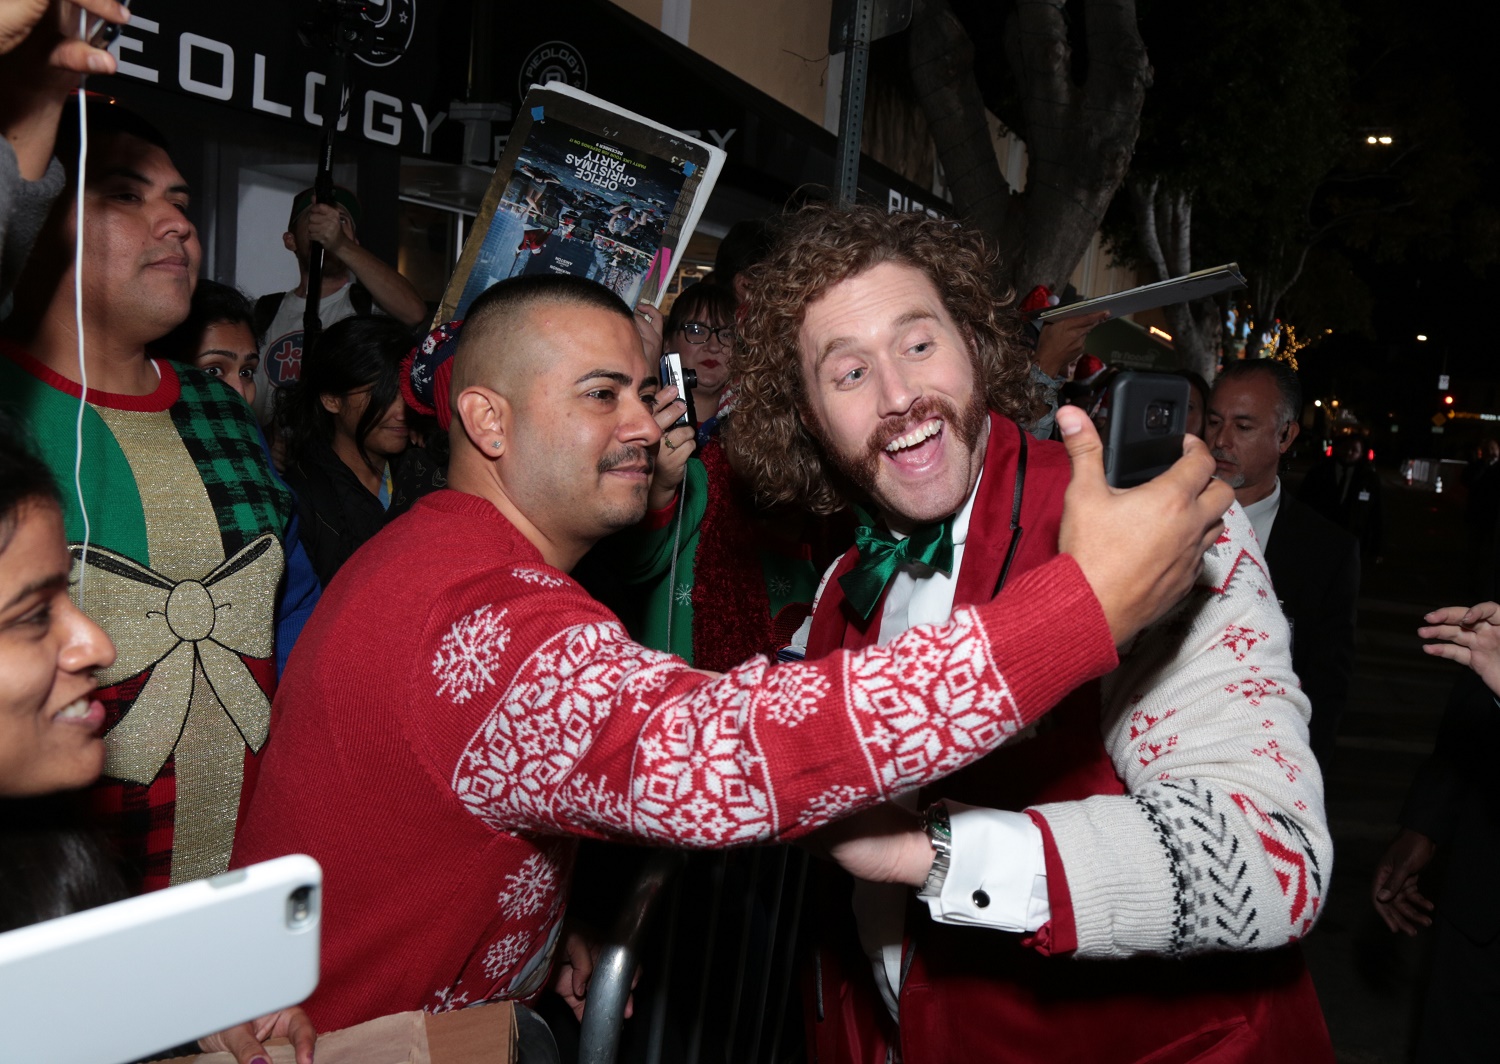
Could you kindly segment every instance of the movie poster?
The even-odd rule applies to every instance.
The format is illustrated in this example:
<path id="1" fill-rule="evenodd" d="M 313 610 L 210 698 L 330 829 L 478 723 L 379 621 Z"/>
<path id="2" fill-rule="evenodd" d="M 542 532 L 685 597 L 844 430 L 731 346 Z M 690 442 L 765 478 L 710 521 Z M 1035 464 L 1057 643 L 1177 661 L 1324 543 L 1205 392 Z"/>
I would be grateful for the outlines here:
<path id="1" fill-rule="evenodd" d="M 472 300 L 499 280 L 528 273 L 570 273 L 604 284 L 632 306 L 640 300 L 658 303 L 724 161 L 723 152 L 565 86 L 532 87 L 439 310 L 440 321 L 463 317 Z"/>

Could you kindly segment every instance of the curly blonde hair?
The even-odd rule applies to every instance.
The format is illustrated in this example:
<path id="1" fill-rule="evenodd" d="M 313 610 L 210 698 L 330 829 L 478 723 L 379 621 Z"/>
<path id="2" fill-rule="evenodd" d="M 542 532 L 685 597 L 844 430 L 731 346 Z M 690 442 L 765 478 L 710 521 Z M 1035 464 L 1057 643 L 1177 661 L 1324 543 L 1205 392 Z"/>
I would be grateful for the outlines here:
<path id="1" fill-rule="evenodd" d="M 920 269 L 934 284 L 945 307 L 970 344 L 978 385 L 989 409 L 1022 422 L 1031 415 L 1030 358 L 1020 345 L 1017 319 L 1007 312 L 1014 293 L 996 283 L 996 258 L 977 229 L 915 213 L 891 215 L 867 205 L 846 209 L 814 204 L 785 219 L 772 255 L 748 273 L 748 295 L 739 315 L 740 346 L 736 356 L 737 400 L 723 439 L 736 471 L 750 484 L 763 504 L 797 504 L 819 514 L 833 513 L 849 502 L 849 484 L 837 471 L 811 430 L 798 338 L 807 307 L 839 283 L 887 261 Z"/>

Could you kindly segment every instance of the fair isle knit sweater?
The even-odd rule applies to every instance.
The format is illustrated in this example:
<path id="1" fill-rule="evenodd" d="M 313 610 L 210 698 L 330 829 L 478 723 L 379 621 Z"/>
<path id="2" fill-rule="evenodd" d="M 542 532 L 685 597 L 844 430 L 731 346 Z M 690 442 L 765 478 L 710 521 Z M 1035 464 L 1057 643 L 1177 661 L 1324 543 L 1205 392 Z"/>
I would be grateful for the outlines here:
<path id="1" fill-rule="evenodd" d="M 710 848 L 794 837 L 972 762 L 1027 725 L 1075 686 L 1110 669 L 1117 661 L 1105 618 L 1075 562 L 1063 555 L 1012 583 L 993 603 L 955 611 L 949 626 L 914 629 L 881 648 L 780 667 L 758 658 L 716 678 L 630 641 L 616 619 L 539 553 L 489 502 L 445 490 L 428 497 L 366 544 L 338 573 L 298 643 L 274 702 L 274 735 L 234 851 L 236 866 L 290 852 L 309 852 L 325 870 L 322 981 L 306 1007 L 320 1029 L 339 1028 L 397 1010 L 454 1008 L 496 998 L 529 998 L 544 986 L 561 920 L 577 836 Z M 1055 655 L 1052 632 L 1072 632 L 1069 655 Z"/>
<path id="2" fill-rule="evenodd" d="M 1225 531 L 1205 555 L 1203 568 L 1189 597 L 1137 637 L 1102 686 L 1104 742 L 1126 793 L 1033 807 L 1050 834 L 1048 855 L 1067 872 L 1051 892 L 1071 901 L 1070 929 L 1051 928 L 1053 950 L 1076 949 L 1079 956 L 1119 957 L 1142 953 L 1177 955 L 1207 951 L 1275 948 L 1303 937 L 1318 917 L 1329 883 L 1334 855 L 1324 807 L 1323 777 L 1308 745 L 1309 704 L 1291 668 L 1290 634 L 1249 521 L 1237 505 L 1225 513 Z"/>

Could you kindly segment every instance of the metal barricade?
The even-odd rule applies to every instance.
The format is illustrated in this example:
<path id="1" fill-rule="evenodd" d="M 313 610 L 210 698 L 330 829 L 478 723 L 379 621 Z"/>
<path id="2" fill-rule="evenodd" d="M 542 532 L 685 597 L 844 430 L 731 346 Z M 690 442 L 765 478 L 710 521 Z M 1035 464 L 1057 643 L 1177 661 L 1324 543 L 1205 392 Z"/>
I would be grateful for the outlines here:
<path id="1" fill-rule="evenodd" d="M 804 1059 L 800 1004 L 796 990 L 808 857 L 795 847 L 775 846 L 714 853 L 655 852 L 648 858 L 591 979 L 579 1050 L 580 1064 L 776 1064 Z M 645 965 L 625 1050 L 622 1054 L 622 1014 L 637 964 L 642 957 Z M 652 917 L 654 904 L 663 910 Z"/>

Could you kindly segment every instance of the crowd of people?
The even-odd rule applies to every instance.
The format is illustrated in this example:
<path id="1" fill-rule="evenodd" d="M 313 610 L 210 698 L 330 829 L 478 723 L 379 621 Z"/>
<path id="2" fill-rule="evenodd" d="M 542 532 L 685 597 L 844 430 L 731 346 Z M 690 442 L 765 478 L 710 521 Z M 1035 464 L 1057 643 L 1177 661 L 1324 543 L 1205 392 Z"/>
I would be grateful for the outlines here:
<path id="1" fill-rule="evenodd" d="M 298 288 L 252 300 L 205 279 L 190 197 L 165 137 L 143 118 L 105 100 L 73 101 L 79 75 L 113 61 L 65 35 L 54 4 L 0 4 L 0 279 L 8 308 L 0 328 L 0 919 L 10 928 L 297 851 L 325 870 L 322 981 L 308 1002 L 202 1041 L 252 1064 L 271 1035 L 289 1035 L 308 1064 L 316 1034 L 414 1008 L 437 1011 L 556 992 L 582 1015 L 595 945 L 564 917 L 579 839 L 712 849 L 796 839 L 829 858 L 812 982 L 822 1007 L 808 1032 L 818 1060 L 1327 1060 L 1334 1051 L 1297 944 L 1317 923 L 1334 865 L 1322 783 L 1349 688 L 1361 553 L 1381 550 L 1358 455 L 1340 455 L 1293 499 L 1277 475 L 1300 426 L 1301 388 L 1282 362 L 1240 362 L 1194 390 L 1184 455 L 1165 475 L 1126 493 L 1108 487 L 1093 425 L 1056 396 L 1098 315 L 1044 328 L 1028 340 L 979 233 L 932 217 L 819 204 L 735 228 L 713 274 L 661 313 L 582 279 L 542 274 L 499 282 L 425 340 L 414 330 L 429 312 L 407 280 L 357 242 L 364 207 L 350 190 L 296 197 L 283 240 L 301 268 Z M 1491 605 L 1433 613 L 1423 635 L 1500 691 L 1500 619 Z M 324 246 L 319 336 L 303 344 L 311 242 Z M 658 377 L 664 350 L 695 374 L 681 396 Z M 1403 919 L 1422 916 L 1414 876 L 1390 886 Z M 87 168 L 77 170 L 78 106 L 90 129 Z M 127 17 L 115 0 L 78 0 L 101 19 Z"/>

